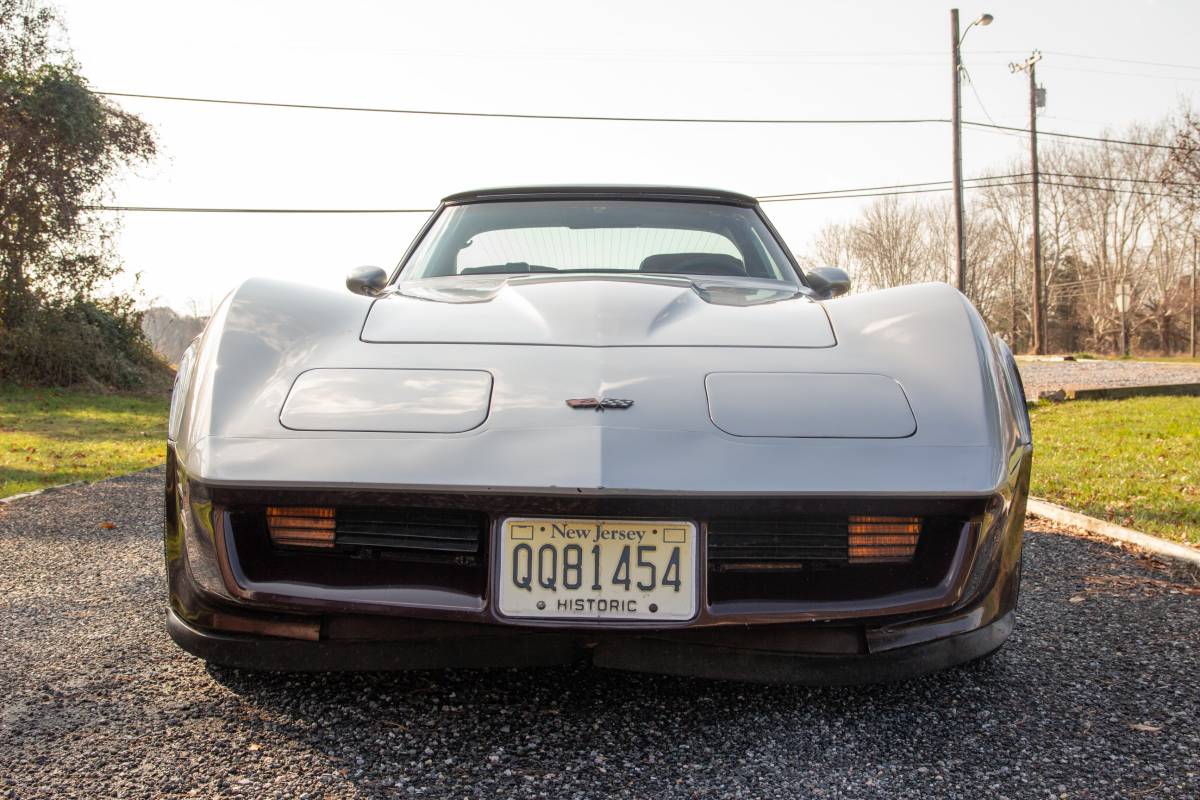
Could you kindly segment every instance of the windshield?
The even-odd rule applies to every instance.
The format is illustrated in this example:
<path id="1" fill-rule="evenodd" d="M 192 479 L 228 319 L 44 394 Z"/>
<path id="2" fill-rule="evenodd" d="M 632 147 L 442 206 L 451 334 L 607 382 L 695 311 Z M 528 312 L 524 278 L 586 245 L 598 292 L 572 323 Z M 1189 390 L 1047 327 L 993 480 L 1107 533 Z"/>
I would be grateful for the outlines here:
<path id="1" fill-rule="evenodd" d="M 798 283 L 797 274 L 768 228 L 753 209 L 712 203 L 606 200 L 492 201 L 444 208 L 404 266 L 401 276 L 403 281 L 454 276 L 542 273 L 627 273 L 745 277 Z"/>

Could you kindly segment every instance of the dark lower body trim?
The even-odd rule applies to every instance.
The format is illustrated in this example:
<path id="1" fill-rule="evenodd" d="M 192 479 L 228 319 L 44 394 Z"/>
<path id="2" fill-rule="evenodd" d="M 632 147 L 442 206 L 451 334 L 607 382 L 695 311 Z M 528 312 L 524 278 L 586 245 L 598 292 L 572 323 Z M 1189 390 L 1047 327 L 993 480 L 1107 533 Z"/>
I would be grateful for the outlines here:
<path id="1" fill-rule="evenodd" d="M 984 657 L 1000 648 L 1014 628 L 1014 614 L 1010 612 L 986 626 L 953 636 L 928 642 L 867 655 L 822 655 L 728 648 L 665 641 L 642 637 L 612 642 L 606 647 L 597 647 L 592 662 L 600 667 L 715 679 L 810 685 L 847 685 L 884 683 L 914 678 Z"/>
<path id="2" fill-rule="evenodd" d="M 172 639 L 184 650 L 216 664 L 254 670 L 303 671 L 369 671 L 454 668 L 549 666 L 589 660 L 598 667 L 718 679 L 820 685 L 839 685 L 887 682 L 912 678 L 980 658 L 998 649 L 1011 633 L 1014 621 L 1012 611 L 983 627 L 946 638 L 872 654 L 818 655 L 692 643 L 638 635 L 604 638 L 585 648 L 578 634 L 521 632 L 419 641 L 313 641 L 251 636 L 199 630 L 168 610 L 167 626 Z"/>

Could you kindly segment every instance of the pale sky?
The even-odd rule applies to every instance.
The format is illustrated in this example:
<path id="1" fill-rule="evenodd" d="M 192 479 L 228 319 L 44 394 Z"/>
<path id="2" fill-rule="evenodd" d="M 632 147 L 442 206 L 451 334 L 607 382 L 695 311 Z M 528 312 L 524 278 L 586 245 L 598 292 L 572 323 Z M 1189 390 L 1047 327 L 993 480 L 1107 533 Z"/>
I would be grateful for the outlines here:
<path id="1" fill-rule="evenodd" d="M 283 2 L 212 0 L 187 4 L 157 0 L 58 0 L 75 53 L 95 90 L 337 105 L 583 115 L 807 118 L 948 117 L 950 101 L 949 2 L 624 1 L 588 2 Z M 116 204 L 154 206 L 428 208 L 453 191 L 497 185 L 586 182 L 702 185 L 758 195 L 949 179 L 949 126 L 757 126 L 498 120 L 260 108 L 121 99 L 157 129 L 160 157 L 114 185 Z M 996 16 L 992 26 L 974 28 L 964 42 L 964 60 L 987 111 L 998 124 L 1027 125 L 1027 80 L 1006 67 L 1036 48 L 1046 53 L 1037 73 L 1049 92 L 1041 128 L 1087 134 L 1160 118 L 1200 93 L 1200 56 L 1194 52 L 1200 1 L 992 2 L 960 7 L 964 25 L 986 10 Z M 395 265 L 424 215 L 302 216 L 126 213 L 118 248 L 129 272 L 139 272 L 146 302 L 205 312 L 247 276 L 270 276 L 337 288 L 356 264 Z M 829 200 L 768 205 L 768 213 L 799 256 L 823 224 L 851 218 L 863 200 Z M 969 129 L 964 132 L 965 172 L 976 176 L 1027 152 L 1025 137 Z M 963 85 L 963 118 L 987 122 L 973 91 Z"/>

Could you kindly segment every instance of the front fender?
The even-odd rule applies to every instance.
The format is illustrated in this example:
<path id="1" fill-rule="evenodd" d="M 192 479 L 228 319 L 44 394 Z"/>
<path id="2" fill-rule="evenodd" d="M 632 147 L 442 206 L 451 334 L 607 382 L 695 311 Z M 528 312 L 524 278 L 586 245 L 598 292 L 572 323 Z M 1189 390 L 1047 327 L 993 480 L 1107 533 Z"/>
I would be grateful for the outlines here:
<path id="1" fill-rule="evenodd" d="M 194 444 L 210 436 L 235 435 L 246 428 L 241 421 L 268 409 L 274 415 L 282 404 L 288 384 L 279 382 L 278 376 L 295 374 L 306 365 L 320 362 L 323 352 L 337 347 L 338 343 L 356 342 L 373 299 L 342 292 L 266 279 L 249 279 L 222 301 L 196 344 L 189 383 L 176 389 L 184 391 L 175 443 L 180 460 L 187 464 Z"/>

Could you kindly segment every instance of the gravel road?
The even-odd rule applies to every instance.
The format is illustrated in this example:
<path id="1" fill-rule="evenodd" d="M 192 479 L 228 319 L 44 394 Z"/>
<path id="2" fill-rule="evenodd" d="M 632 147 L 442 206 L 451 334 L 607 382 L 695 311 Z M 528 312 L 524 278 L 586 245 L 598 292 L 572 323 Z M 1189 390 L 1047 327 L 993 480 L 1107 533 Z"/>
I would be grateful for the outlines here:
<path id="1" fill-rule="evenodd" d="M 1063 361 L 1035 361 L 1019 359 L 1018 364 L 1028 399 L 1037 399 L 1040 391 L 1053 391 L 1063 388 L 1101 388 L 1184 383 L 1200 383 L 1200 364 L 1126 361 L 1085 360 L 1071 362 Z"/>
<path id="2" fill-rule="evenodd" d="M 881 687 L 818 689 L 731 684 L 569 668 L 550 670 L 331 676 L 257 675 L 207 667 L 175 647 L 164 633 L 159 469 L 90 486 L 65 489 L 0 508 L 0 797 L 579 797 L 1197 798 L 1200 794 L 1200 593 L 1140 558 L 1096 541 L 1032 528 L 1027 539 L 1026 578 L 1016 633 L 995 659 L 911 682 Z"/>

